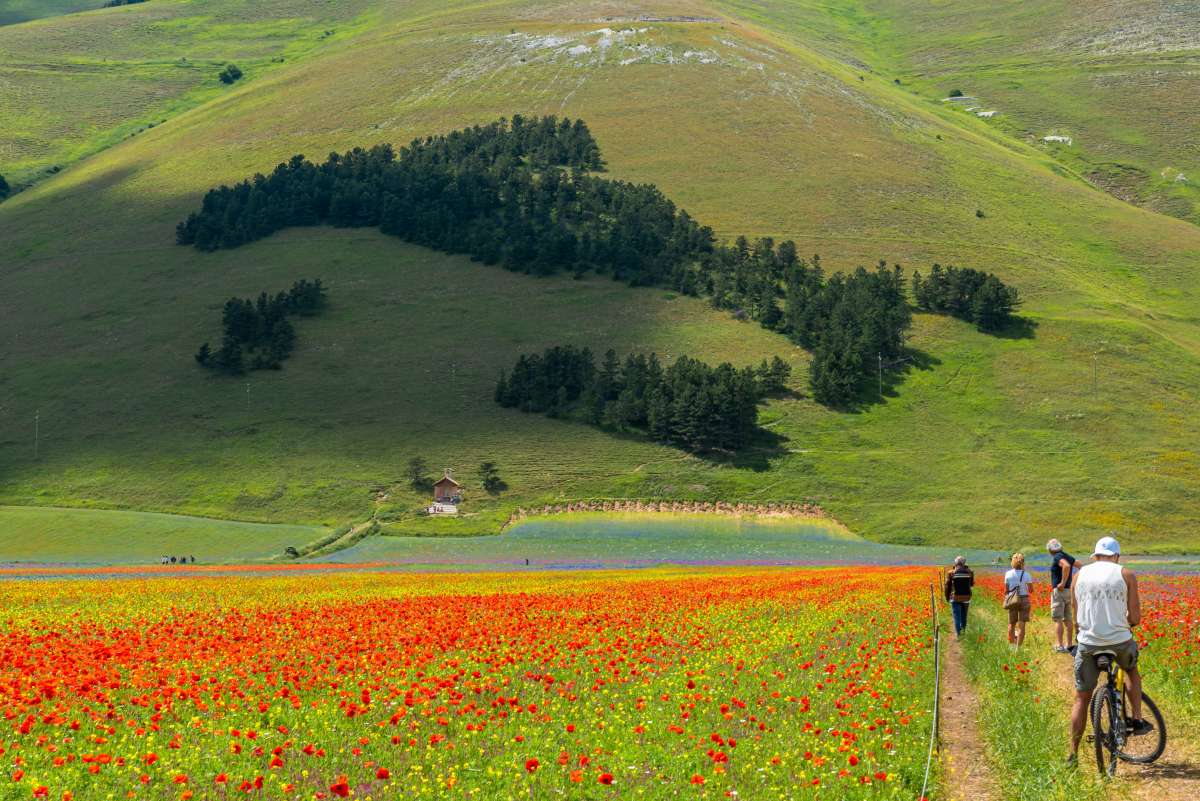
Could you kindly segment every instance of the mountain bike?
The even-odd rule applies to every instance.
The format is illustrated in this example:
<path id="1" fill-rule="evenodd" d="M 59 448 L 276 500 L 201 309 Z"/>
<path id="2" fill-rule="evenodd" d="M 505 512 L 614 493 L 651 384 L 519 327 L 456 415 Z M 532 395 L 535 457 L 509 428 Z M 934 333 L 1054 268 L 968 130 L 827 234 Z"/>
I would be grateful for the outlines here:
<path id="1" fill-rule="evenodd" d="M 1146 693 L 1142 693 L 1142 716 L 1154 725 L 1154 731 L 1141 735 L 1132 735 L 1131 730 L 1133 721 L 1125 688 L 1126 673 L 1115 662 L 1115 653 L 1102 651 L 1093 655 L 1098 669 L 1105 674 L 1105 680 L 1094 693 L 1091 704 L 1091 717 L 1098 770 L 1103 774 L 1115 776 L 1118 760 L 1139 764 L 1150 764 L 1159 758 L 1165 750 L 1167 737 L 1164 719 L 1156 704 Z"/>

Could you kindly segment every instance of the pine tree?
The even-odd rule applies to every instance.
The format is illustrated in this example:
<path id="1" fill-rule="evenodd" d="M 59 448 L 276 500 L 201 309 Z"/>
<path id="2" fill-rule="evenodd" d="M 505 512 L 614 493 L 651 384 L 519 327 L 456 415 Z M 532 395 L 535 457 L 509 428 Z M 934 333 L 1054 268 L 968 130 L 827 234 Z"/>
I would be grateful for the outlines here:
<path id="1" fill-rule="evenodd" d="M 410 485 L 414 490 L 421 491 L 426 490 L 432 485 L 427 476 L 428 466 L 424 458 L 419 456 L 414 456 L 407 462 L 407 473 Z"/>

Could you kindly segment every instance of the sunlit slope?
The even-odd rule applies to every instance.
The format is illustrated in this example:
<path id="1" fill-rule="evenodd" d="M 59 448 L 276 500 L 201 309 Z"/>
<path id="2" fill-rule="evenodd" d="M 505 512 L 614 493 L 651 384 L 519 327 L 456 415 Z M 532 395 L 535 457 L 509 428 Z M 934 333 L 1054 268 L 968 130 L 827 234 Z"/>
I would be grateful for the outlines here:
<path id="1" fill-rule="evenodd" d="M 392 7 L 355 38 L 279 69 L 83 163 L 0 207 L 0 249 L 13 256 L 0 273 L 0 289 L 13 313 L 0 317 L 0 341 L 10 343 L 0 376 L 0 499 L 12 503 L 69 503 L 82 499 L 132 508 L 184 511 L 258 520 L 343 522 L 381 511 L 401 515 L 419 501 L 403 483 L 403 464 L 415 454 L 467 476 L 482 458 L 497 460 L 511 489 L 498 499 L 470 498 L 488 527 L 518 503 L 576 496 L 814 498 L 866 536 L 925 541 L 1025 544 L 1056 534 L 1088 536 L 1099 527 L 1130 530 L 1142 545 L 1198 546 L 1188 524 L 1200 509 L 1199 423 L 1191 412 L 1200 382 L 1198 303 L 1200 229 L 1127 205 L 1056 169 L 1047 157 L 929 105 L 881 77 L 863 75 L 765 23 L 637 21 L 648 8 L 529 2 L 412 13 Z M 263 171 L 298 151 L 317 158 L 334 149 L 410 138 L 515 113 L 564 113 L 588 120 L 615 177 L 652 182 L 720 233 L 790 237 L 837 269 L 887 258 L 924 269 L 935 260 L 995 271 L 1021 288 L 1036 326 L 1031 339 L 990 338 L 957 321 L 919 315 L 912 340 L 919 365 L 859 414 L 833 413 L 800 398 L 771 402 L 762 421 L 788 439 L 782 455 L 720 466 L 633 439 L 497 408 L 490 399 L 495 376 L 519 354 L 563 342 L 748 363 L 779 352 L 793 361 L 801 390 L 805 356 L 781 337 L 659 290 L 629 290 L 605 280 L 535 279 L 412 248 L 371 231 L 294 230 L 235 251 L 203 254 L 173 245 L 173 228 L 211 185 Z M 320 276 L 331 286 L 331 311 L 299 325 L 300 346 L 283 371 L 233 381 L 204 373 L 190 361 L 198 342 L 215 336 L 222 300 Z M 678 3 L 655 17 L 715 17 L 708 5 Z M 42 410 L 41 459 L 32 460 L 31 421 Z"/>
<path id="2" fill-rule="evenodd" d="M 938 102 L 955 87 L 976 99 L 963 103 L 962 116 L 995 111 L 986 124 L 1049 153 L 1098 186 L 1120 198 L 1200 224 L 1200 141 L 1196 137 L 1195 110 L 1200 101 L 1200 18 L 1192 4 L 1161 0 L 1098 0 L 1086 3 L 1051 0 L 1018 3 L 966 2 L 932 3 L 921 0 L 839 0 L 817 3 L 804 0 L 721 0 L 720 5 L 739 17 L 761 22 L 890 81 L 894 79 L 929 102 Z M 1045 142 L 1047 136 L 1067 137 L 1070 142 Z"/>
<path id="3" fill-rule="evenodd" d="M 369 0 L 340 0 L 336 3 L 314 3 L 304 0 L 157 0 L 106 9 L 100 0 L 85 6 L 91 11 L 0 27 L 0 172 L 17 186 L 35 181 L 82 158 L 165 121 L 181 111 L 233 90 L 216 78 L 224 63 L 237 62 L 247 81 L 364 28 Z M 0 20 L 32 9 L 33 4 L 0 3 Z M 64 11 L 80 11 L 79 4 L 46 3 L 43 12 L 62 6 Z"/>
<path id="4" fill-rule="evenodd" d="M 41 18 L 97 8 L 103 5 L 103 1 L 89 0 L 0 0 L 0 25 L 10 25 Z"/>

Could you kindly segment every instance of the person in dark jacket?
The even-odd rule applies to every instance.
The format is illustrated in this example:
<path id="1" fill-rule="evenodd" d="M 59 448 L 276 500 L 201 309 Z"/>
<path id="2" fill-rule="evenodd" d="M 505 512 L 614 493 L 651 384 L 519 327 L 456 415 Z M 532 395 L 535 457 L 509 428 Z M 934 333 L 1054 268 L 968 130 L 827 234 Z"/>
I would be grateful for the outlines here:
<path id="1" fill-rule="evenodd" d="M 945 580 L 944 591 L 946 599 L 951 605 L 954 621 L 956 638 L 960 638 L 967 625 L 968 613 L 974 582 L 974 575 L 972 570 L 967 566 L 965 557 L 959 556 L 955 559 L 953 567 L 947 571 Z"/>

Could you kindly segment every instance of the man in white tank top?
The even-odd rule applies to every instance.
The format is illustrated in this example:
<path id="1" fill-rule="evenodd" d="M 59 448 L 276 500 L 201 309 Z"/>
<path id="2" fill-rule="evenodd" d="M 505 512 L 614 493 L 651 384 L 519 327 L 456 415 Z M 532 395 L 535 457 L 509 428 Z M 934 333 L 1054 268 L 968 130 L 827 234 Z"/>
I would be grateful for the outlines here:
<path id="1" fill-rule="evenodd" d="M 1097 542 L 1094 551 L 1094 562 L 1082 568 L 1075 577 L 1074 586 L 1078 646 L 1074 662 L 1076 693 L 1071 719 L 1072 751 L 1068 761 L 1073 763 L 1085 728 L 1090 700 L 1100 678 L 1094 655 L 1109 651 L 1127 675 L 1126 689 L 1133 717 L 1130 734 L 1141 735 L 1153 730 L 1152 726 L 1142 719 L 1141 678 L 1137 668 L 1138 648 L 1131 629 L 1140 623 L 1140 601 L 1136 576 L 1130 570 L 1119 565 L 1120 547 L 1116 538 L 1107 535 Z"/>

